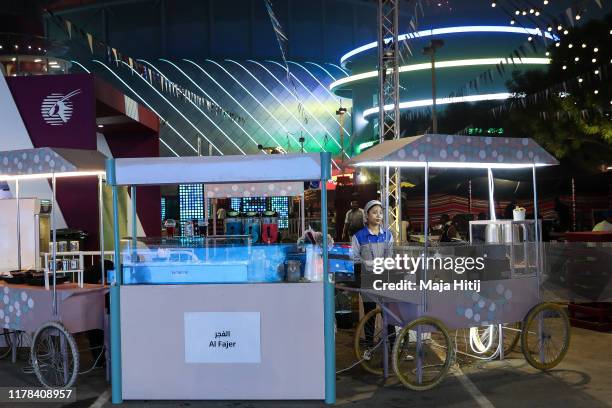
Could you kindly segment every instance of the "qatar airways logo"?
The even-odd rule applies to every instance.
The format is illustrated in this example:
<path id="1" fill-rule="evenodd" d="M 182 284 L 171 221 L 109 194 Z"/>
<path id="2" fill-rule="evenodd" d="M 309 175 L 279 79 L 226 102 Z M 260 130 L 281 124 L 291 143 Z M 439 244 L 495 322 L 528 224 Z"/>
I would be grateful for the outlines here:
<path id="1" fill-rule="evenodd" d="M 41 107 L 41 114 L 44 121 L 51 126 L 61 126 L 67 123 L 71 119 L 73 112 L 73 105 L 71 98 L 81 93 L 81 89 L 77 89 L 66 94 L 56 93 L 52 93 L 43 99 Z"/>

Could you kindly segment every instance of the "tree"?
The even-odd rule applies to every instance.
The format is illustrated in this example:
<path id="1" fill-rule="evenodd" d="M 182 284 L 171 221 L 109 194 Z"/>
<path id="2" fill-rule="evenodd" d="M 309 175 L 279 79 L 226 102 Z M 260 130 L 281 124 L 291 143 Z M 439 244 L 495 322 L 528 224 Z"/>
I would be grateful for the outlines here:
<path id="1" fill-rule="evenodd" d="M 612 53 L 610 28 L 612 24 L 612 15 L 608 15 L 602 20 L 593 20 L 583 26 L 575 28 L 559 42 L 559 46 L 551 45 L 548 50 L 552 60 L 547 72 L 537 71 L 515 72 L 507 85 L 510 91 L 519 95 L 506 105 L 508 109 L 505 121 L 508 127 L 532 137 L 555 156 L 580 168 L 594 170 L 602 163 L 612 164 L 612 125 L 611 116 L 612 88 L 609 76 Z"/>

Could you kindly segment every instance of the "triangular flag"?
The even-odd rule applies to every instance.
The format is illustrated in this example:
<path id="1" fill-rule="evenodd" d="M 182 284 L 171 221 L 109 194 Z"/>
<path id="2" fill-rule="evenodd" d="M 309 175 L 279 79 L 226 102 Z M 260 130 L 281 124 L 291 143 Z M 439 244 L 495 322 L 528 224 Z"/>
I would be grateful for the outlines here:
<path id="1" fill-rule="evenodd" d="M 603 8 L 601 0 L 594 0 L 599 7 L 599 8 Z"/>
<path id="2" fill-rule="evenodd" d="M 93 38 L 92 34 L 88 33 L 86 33 L 87 39 L 91 53 L 93 54 Z"/>
<path id="3" fill-rule="evenodd" d="M 66 20 L 65 21 L 65 22 L 68 33 L 70 40 L 72 37 L 72 23 L 70 21 Z"/>
<path id="4" fill-rule="evenodd" d="M 133 68 L 133 59 L 130 57 L 128 57 L 129 66 L 132 68 Z"/>
<path id="5" fill-rule="evenodd" d="M 568 19 L 572 27 L 574 26 L 574 22 L 573 13 L 571 7 L 569 7 L 566 9 L 566 13 L 568 17 Z"/>
<path id="6" fill-rule="evenodd" d="M 118 67 L 118 65 L 117 50 L 114 48 L 112 48 L 112 52 L 114 57 L 114 59 Z"/>

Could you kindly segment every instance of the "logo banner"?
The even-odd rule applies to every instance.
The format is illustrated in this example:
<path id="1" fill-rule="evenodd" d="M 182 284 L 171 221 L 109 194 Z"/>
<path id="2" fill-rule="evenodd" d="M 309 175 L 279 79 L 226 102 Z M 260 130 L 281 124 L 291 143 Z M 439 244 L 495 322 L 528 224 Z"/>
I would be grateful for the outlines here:
<path id="1" fill-rule="evenodd" d="M 48 147 L 96 149 L 95 123 L 95 101 L 93 79 L 90 75 L 84 74 L 76 75 L 55 75 L 6 78 L 8 85 L 34 147 Z"/>

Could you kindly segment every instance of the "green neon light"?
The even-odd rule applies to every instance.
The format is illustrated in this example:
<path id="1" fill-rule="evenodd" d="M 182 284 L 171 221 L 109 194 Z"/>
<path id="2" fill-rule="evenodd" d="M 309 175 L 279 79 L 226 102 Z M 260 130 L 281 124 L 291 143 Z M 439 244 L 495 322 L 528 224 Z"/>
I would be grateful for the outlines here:
<path id="1" fill-rule="evenodd" d="M 356 152 L 359 153 L 368 148 L 373 146 L 379 142 L 378 140 L 374 140 L 374 141 L 365 142 L 360 144 L 356 147 Z"/>

